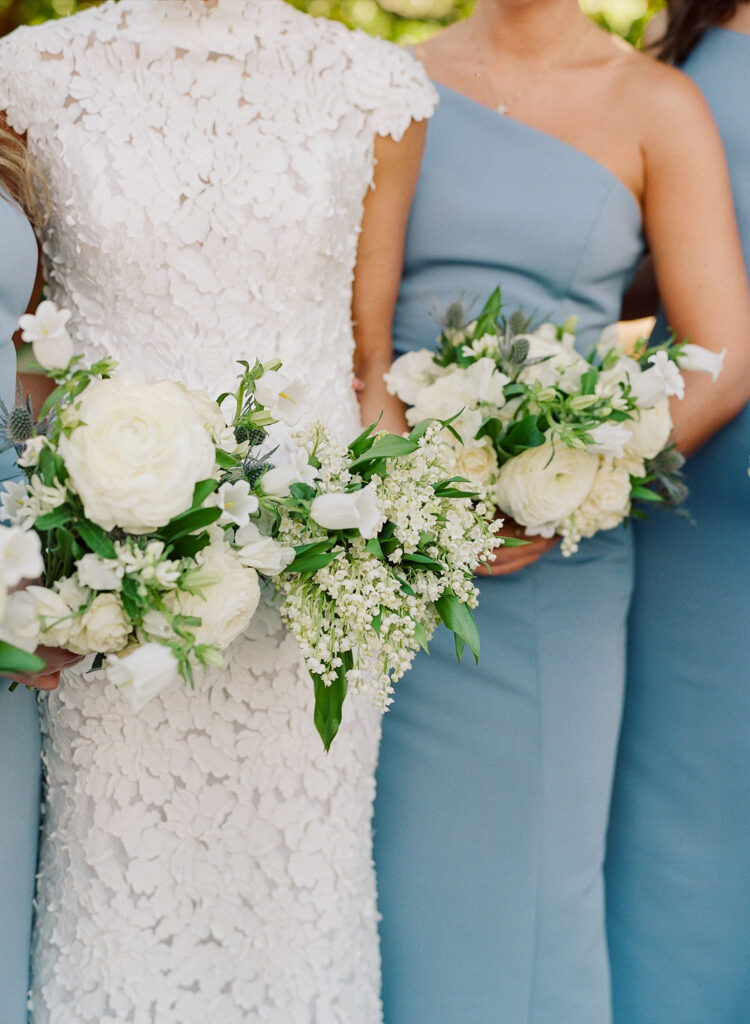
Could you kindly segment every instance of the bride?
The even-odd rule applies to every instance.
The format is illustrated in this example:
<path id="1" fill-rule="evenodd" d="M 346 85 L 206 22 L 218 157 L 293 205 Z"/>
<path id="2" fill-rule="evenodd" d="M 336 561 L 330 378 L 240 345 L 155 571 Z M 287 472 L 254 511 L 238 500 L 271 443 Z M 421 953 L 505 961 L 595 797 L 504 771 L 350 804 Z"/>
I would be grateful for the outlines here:
<path id="1" fill-rule="evenodd" d="M 352 275 L 360 241 L 353 313 L 369 337 L 390 329 L 378 320 L 378 294 L 397 288 L 406 218 L 421 155 L 423 125 L 434 105 L 433 89 L 409 55 L 323 19 L 314 20 L 278 0 L 109 0 L 100 7 L 33 29 L 20 29 L 0 45 L 0 107 L 27 142 L 49 186 L 51 215 L 42 235 L 48 297 L 73 311 L 73 331 L 88 356 L 108 352 L 126 367 L 217 393 L 234 380 L 236 359 L 277 356 L 320 397 L 320 413 L 341 436 L 354 434 L 360 420 L 350 384 Z M 206 1024 L 375 1024 L 381 1019 L 370 823 L 379 716 L 363 701 L 351 700 L 342 732 L 327 757 L 313 728 L 311 685 L 292 639 L 268 605 L 228 652 L 225 667 L 200 679 L 195 692 L 173 688 L 136 715 L 108 682 L 67 672 L 58 691 L 42 698 L 46 794 L 33 959 L 32 1021 L 59 1024 Z"/>

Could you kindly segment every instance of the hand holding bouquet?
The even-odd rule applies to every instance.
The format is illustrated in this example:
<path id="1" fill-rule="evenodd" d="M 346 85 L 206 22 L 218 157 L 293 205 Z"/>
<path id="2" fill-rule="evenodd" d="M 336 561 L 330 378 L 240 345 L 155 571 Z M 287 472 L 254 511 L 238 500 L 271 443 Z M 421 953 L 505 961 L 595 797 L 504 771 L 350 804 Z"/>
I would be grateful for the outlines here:
<path id="1" fill-rule="evenodd" d="M 455 471 L 486 490 L 488 503 L 512 516 L 531 535 L 561 535 L 563 555 L 576 552 L 579 541 L 639 513 L 633 502 L 679 503 L 687 493 L 678 475 L 684 459 L 669 443 L 672 427 L 667 398 L 684 393 L 681 369 L 701 369 L 718 376 L 723 357 L 697 346 L 673 341 L 652 348 L 642 341 L 631 356 L 617 343 L 614 329 L 607 330 L 594 351 L 584 358 L 574 348 L 573 324 L 533 326 L 520 312 L 504 320 L 499 289 L 494 292 L 477 319 L 467 324 L 460 306 L 450 308 L 436 354 L 423 349 L 397 359 L 386 379 L 390 390 L 411 406 L 406 415 L 411 424 L 431 415 L 444 420 L 454 417 L 448 428 L 453 439 Z"/>

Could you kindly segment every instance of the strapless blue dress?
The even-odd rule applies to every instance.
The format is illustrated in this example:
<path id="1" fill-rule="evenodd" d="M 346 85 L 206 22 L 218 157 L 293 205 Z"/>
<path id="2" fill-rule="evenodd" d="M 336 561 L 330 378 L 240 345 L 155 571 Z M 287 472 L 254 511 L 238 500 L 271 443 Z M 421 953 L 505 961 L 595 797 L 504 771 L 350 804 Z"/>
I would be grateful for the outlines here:
<path id="1" fill-rule="evenodd" d="M 375 814 L 375 848 L 381 917 L 385 1024 L 606 1024 L 611 1020 L 602 872 L 606 826 L 624 680 L 625 625 L 632 585 L 631 532 L 620 527 L 583 542 L 578 554 L 565 560 L 557 549 L 516 575 L 482 581 L 478 620 L 482 649 L 478 668 L 466 658 L 457 666 L 451 635 L 442 629 L 398 686 L 392 710 L 384 717 Z M 438 329 L 431 313 L 460 297 L 475 309 L 500 283 L 507 313 L 518 307 L 541 318 L 579 316 L 579 344 L 587 350 L 619 315 L 621 298 L 643 251 L 639 205 L 624 184 L 595 160 L 553 137 L 498 114 L 443 86 L 441 103 L 429 126 L 424 160 L 408 231 L 404 276 L 395 316 L 394 337 L 397 352 L 434 346 Z"/>
<path id="2" fill-rule="evenodd" d="M 750 559 L 747 552 L 750 533 L 750 405 L 687 462 L 688 506 L 697 527 L 662 513 L 637 526 L 637 584 L 629 626 L 629 664 L 626 706 L 614 794 L 607 866 L 608 912 L 616 1024 L 748 1024 L 750 1020 Z M 746 263 L 750 267 L 750 36 L 716 28 L 707 33 L 683 67 L 706 94 L 725 144 Z"/>
<path id="3" fill-rule="evenodd" d="M 40 806 L 40 733 L 37 712 L 36 694 L 23 687 L 9 694 L 7 680 L 0 681 L 0 1024 L 23 1024 L 27 1020 L 26 1003 L 28 984 L 29 950 Z M 27 220 L 0 188 L 0 393 L 6 405 L 14 403 L 16 368 L 12 337 L 31 297 L 36 272 L 37 248 L 33 232 Z M 0 481 L 19 475 L 12 451 L 0 454 Z"/>

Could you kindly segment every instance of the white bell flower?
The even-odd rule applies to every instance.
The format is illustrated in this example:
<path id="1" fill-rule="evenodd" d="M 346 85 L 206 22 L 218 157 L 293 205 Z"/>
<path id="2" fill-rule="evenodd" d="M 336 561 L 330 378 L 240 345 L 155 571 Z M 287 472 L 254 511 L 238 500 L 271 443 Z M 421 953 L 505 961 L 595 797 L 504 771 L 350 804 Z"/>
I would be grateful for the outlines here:
<path id="1" fill-rule="evenodd" d="M 169 647 L 158 643 L 145 643 L 124 656 L 110 655 L 107 660 L 107 676 L 129 702 L 134 712 L 138 712 L 150 701 L 179 678 L 179 670 L 177 660 Z"/>
<path id="2" fill-rule="evenodd" d="M 0 528 L 0 578 L 7 587 L 13 587 L 25 579 L 32 579 L 42 575 L 44 568 L 39 537 L 35 532 L 25 530 L 18 526 L 4 527 Z"/>
<path id="3" fill-rule="evenodd" d="M 310 411 L 310 402 L 306 387 L 301 381 L 290 377 L 279 371 L 268 371 L 256 382 L 255 395 L 258 402 L 267 409 L 275 419 L 283 421 L 289 425 L 294 426 Z"/>
<path id="4" fill-rule="evenodd" d="M 37 308 L 36 313 L 23 315 L 19 320 L 23 341 L 31 343 L 35 360 L 46 370 L 60 370 L 66 368 L 74 354 L 74 345 L 66 326 L 71 314 L 66 310 L 60 310 L 52 301 L 43 301 Z"/>
<path id="5" fill-rule="evenodd" d="M 262 534 L 255 523 L 250 522 L 237 530 L 234 540 L 239 549 L 238 555 L 243 565 L 253 568 L 265 575 L 272 576 L 278 575 L 295 559 L 295 548 L 283 545 L 272 538 Z"/>
<path id="6" fill-rule="evenodd" d="M 317 496 L 311 504 L 310 513 L 312 519 L 321 526 L 329 530 L 350 529 L 357 529 L 362 537 L 366 539 L 374 538 L 387 520 L 379 505 L 377 496 L 376 483 L 373 481 L 359 491 L 348 493 L 330 493 Z"/>
<path id="7" fill-rule="evenodd" d="M 220 486 L 217 492 L 217 503 L 222 512 L 219 522 L 220 526 L 234 524 L 241 527 L 249 523 L 251 515 L 257 513 L 259 506 L 258 498 L 252 493 L 247 480 L 240 480 L 234 483 L 225 483 Z"/>
<path id="8" fill-rule="evenodd" d="M 586 450 L 592 453 L 600 454 L 610 458 L 619 458 L 623 456 L 625 447 L 632 435 L 630 430 L 622 424 L 610 423 L 603 423 L 588 432 L 592 438 L 592 442 L 586 444 Z"/>
<path id="9" fill-rule="evenodd" d="M 679 365 L 682 370 L 708 372 L 711 376 L 715 382 L 723 369 L 723 364 L 726 353 L 726 348 L 719 353 L 695 344 L 690 343 L 685 344 L 679 357 Z"/>

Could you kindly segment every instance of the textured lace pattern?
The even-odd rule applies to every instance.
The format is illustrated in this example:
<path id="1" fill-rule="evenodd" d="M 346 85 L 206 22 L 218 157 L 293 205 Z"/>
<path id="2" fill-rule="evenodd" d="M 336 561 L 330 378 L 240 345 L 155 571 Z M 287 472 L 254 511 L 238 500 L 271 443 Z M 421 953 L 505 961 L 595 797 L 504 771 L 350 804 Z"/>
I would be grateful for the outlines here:
<path id="1" fill-rule="evenodd" d="M 321 395 L 321 409 L 337 433 L 349 435 L 359 422 L 351 389 L 350 291 L 362 202 L 371 180 L 374 134 L 402 135 L 411 119 L 430 115 L 435 95 L 409 55 L 327 21 L 310 19 L 277 0 L 121 0 L 36 29 L 21 29 L 0 44 L 0 104 L 17 130 L 28 132 L 30 148 L 50 186 L 52 213 L 43 238 L 49 297 L 73 310 L 73 326 L 88 356 L 106 351 L 145 375 L 176 377 L 215 394 L 234 378 L 236 358 L 280 356 Z M 67 674 L 58 693 L 42 699 L 47 795 L 39 883 L 32 994 L 33 1024 L 240 1024 L 376 1024 L 381 1018 L 370 822 L 379 724 L 366 700 L 351 700 L 342 732 L 326 757 L 311 722 L 311 686 L 293 642 L 269 604 L 230 651 L 226 668 L 199 679 L 195 694 L 174 687 L 135 716 L 106 681 Z"/>

